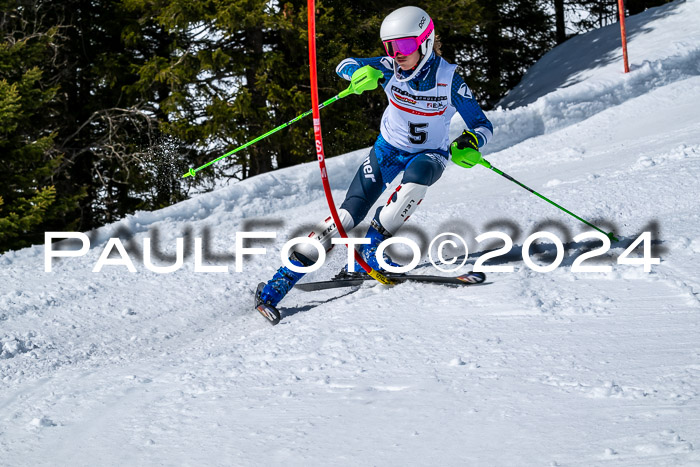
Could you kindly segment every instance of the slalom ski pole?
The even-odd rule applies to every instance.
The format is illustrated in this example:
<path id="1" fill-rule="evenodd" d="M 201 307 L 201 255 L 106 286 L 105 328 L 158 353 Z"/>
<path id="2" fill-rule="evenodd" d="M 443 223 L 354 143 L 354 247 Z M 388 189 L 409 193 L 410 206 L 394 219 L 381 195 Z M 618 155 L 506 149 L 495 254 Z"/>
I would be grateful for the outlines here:
<path id="1" fill-rule="evenodd" d="M 190 176 L 194 177 L 197 172 L 237 152 L 246 148 L 278 131 L 302 119 L 307 116 L 312 114 L 312 110 L 309 110 L 289 121 L 248 142 L 225 154 L 197 168 L 190 168 L 188 172 L 181 177 L 185 178 Z M 318 108 L 322 108 L 338 100 L 343 97 L 341 93 L 322 103 Z"/>
<path id="2" fill-rule="evenodd" d="M 289 126 L 294 123 L 313 113 L 313 108 L 306 112 L 258 137 L 211 161 L 197 168 L 190 168 L 188 172 L 181 177 L 185 178 L 190 176 L 194 177 L 199 171 L 237 152 L 246 148 L 278 131 Z M 371 86 L 371 80 L 367 79 L 361 81 L 351 83 L 349 87 L 333 97 L 318 105 L 319 110 L 351 94 L 360 94 Z"/>
<path id="3" fill-rule="evenodd" d="M 516 184 L 556 207 L 582 222 L 592 228 L 604 234 L 613 242 L 619 242 L 618 238 L 614 236 L 613 232 L 606 232 L 582 218 L 556 203 L 524 184 L 490 164 L 487 160 L 481 158 L 477 163 L 491 170 Z"/>

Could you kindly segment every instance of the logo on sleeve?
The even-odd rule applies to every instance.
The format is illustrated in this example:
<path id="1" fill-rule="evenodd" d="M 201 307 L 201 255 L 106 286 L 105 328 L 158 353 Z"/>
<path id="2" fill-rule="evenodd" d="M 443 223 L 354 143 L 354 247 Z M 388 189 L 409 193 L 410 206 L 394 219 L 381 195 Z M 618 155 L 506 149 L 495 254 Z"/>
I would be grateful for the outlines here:
<path id="1" fill-rule="evenodd" d="M 380 62 L 385 68 L 389 70 L 393 70 L 393 64 L 391 59 L 388 58 L 390 57 L 383 57 L 380 61 Z"/>
<path id="2" fill-rule="evenodd" d="M 462 96 L 466 98 L 473 98 L 473 95 L 471 91 L 466 84 L 467 83 L 463 83 L 460 87 L 457 93 Z"/>

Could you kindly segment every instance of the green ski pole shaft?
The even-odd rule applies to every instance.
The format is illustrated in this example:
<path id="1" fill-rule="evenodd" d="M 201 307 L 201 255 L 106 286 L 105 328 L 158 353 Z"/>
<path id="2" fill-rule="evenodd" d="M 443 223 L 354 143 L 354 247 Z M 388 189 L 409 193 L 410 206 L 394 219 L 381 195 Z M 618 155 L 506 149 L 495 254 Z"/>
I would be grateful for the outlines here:
<path id="1" fill-rule="evenodd" d="M 193 167 L 181 177 L 185 178 L 190 176 L 194 177 L 197 172 L 237 152 L 246 148 L 284 128 L 302 119 L 307 116 L 312 114 L 312 110 L 310 110 L 281 125 L 256 138 L 217 158 L 195 169 Z M 319 105 L 319 109 L 329 105 L 338 100 L 348 95 L 347 90 L 346 90 Z"/>
<path id="2" fill-rule="evenodd" d="M 582 218 L 556 203 L 550 200 L 536 191 L 495 167 L 491 165 L 491 164 L 483 158 L 479 163 L 530 192 L 549 203 L 594 229 L 602 233 L 615 242 L 619 241 L 612 232 L 605 232 L 591 223 Z"/>

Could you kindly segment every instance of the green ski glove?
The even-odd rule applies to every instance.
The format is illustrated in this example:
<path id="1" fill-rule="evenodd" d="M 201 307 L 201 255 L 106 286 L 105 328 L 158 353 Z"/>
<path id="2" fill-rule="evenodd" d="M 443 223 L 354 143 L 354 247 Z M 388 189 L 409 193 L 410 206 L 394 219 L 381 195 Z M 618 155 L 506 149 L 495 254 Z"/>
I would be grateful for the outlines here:
<path id="1" fill-rule="evenodd" d="M 379 80 L 383 78 L 383 73 L 380 71 L 368 65 L 360 68 L 353 73 L 350 86 L 339 95 L 341 98 L 353 93 L 358 94 L 358 95 L 367 90 L 373 90 L 377 88 L 379 84 Z"/>
<path id="2" fill-rule="evenodd" d="M 451 158 L 454 163 L 466 168 L 470 168 L 477 164 L 482 163 L 483 159 L 481 153 L 477 150 L 479 149 L 477 136 L 468 130 L 464 130 L 462 134 L 452 142 L 450 148 Z"/>

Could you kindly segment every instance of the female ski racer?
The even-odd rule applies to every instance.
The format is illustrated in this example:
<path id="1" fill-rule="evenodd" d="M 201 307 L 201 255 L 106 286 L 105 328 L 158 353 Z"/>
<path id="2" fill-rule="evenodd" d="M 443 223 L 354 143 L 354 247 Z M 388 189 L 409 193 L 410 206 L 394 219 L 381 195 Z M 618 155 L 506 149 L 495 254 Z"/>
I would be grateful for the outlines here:
<path id="1" fill-rule="evenodd" d="M 455 72 L 456 66 L 444 60 L 435 44 L 434 24 L 429 15 L 419 7 L 409 6 L 395 10 L 383 20 L 380 33 L 387 56 L 370 58 L 347 58 L 338 65 L 336 71 L 341 77 L 354 83 L 369 76 L 381 83 L 389 102 L 381 121 L 381 132 L 350 186 L 338 214 L 345 230 L 349 231 L 361 222 L 389 183 L 402 171 L 403 176 L 400 184 L 376 212 L 366 235 L 371 243 L 358 246 L 358 251 L 372 269 L 382 271 L 375 256 L 377 248 L 382 241 L 395 234 L 417 208 L 428 190 L 441 176 L 451 151 L 453 162 L 469 168 L 480 158 L 479 150 L 492 137 L 493 128 L 462 78 Z M 304 275 L 282 265 L 271 280 L 258 286 L 256 301 L 274 307 Z M 318 251 L 310 244 L 298 244 L 291 251 L 289 261 L 297 267 L 311 266 L 318 260 Z M 332 247 L 331 238 L 338 235 L 335 224 L 330 216 L 316 227 L 309 236 L 317 239 L 327 251 Z M 455 112 L 459 112 L 468 127 L 451 145 L 448 137 L 450 122 Z M 388 265 L 399 266 L 387 256 L 383 256 Z"/>

